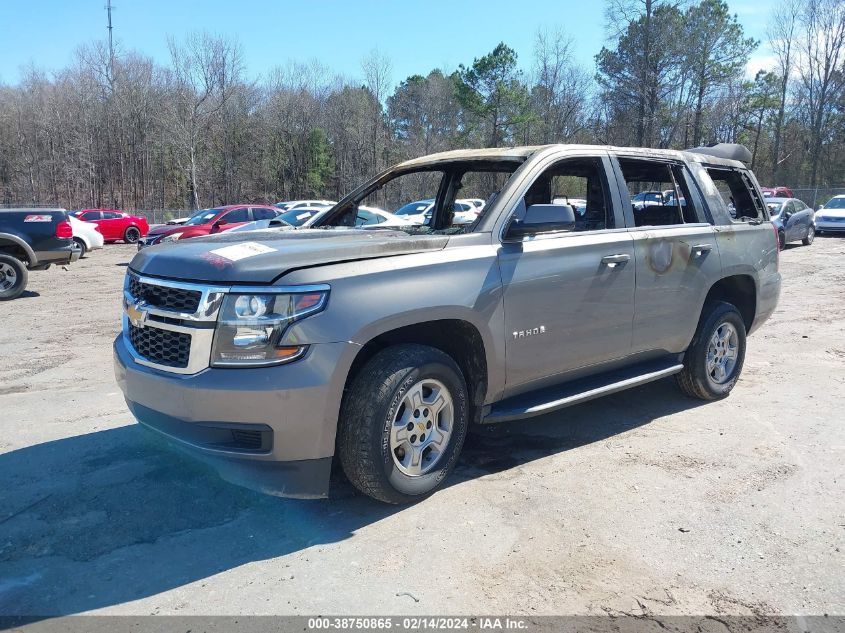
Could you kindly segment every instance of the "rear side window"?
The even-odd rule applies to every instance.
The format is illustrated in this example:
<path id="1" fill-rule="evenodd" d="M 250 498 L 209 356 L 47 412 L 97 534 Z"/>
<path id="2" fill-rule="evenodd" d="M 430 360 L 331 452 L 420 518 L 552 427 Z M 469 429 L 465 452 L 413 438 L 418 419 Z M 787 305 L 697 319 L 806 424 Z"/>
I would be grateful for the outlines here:
<path id="1" fill-rule="evenodd" d="M 253 208 L 253 220 L 269 220 L 274 218 L 277 216 L 277 212 L 269 209 L 261 208 Z"/>
<path id="2" fill-rule="evenodd" d="M 746 222 L 764 219 L 763 210 L 763 203 L 749 179 L 747 175 L 738 170 L 727 168 L 713 168 L 706 168 L 707 173 L 711 177 L 725 204 L 731 217 L 734 222 Z"/>
<path id="3" fill-rule="evenodd" d="M 232 223 L 249 222 L 249 213 L 247 208 L 240 208 L 229 212 L 224 216 L 227 223 Z"/>
<path id="4" fill-rule="evenodd" d="M 685 169 L 681 164 L 635 159 L 620 158 L 619 162 L 630 198 L 635 226 L 671 226 L 702 222 L 690 196 Z"/>

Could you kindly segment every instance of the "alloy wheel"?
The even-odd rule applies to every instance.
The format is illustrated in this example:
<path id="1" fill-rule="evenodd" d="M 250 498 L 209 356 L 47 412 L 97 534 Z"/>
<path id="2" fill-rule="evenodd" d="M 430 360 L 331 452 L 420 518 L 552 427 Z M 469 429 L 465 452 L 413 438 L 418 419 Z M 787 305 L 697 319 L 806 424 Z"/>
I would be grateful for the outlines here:
<path id="1" fill-rule="evenodd" d="M 404 474 L 413 477 L 419 477 L 431 471 L 445 452 L 450 440 L 454 424 L 455 407 L 451 394 L 445 385 L 437 380 L 427 378 L 419 381 L 406 391 L 391 426 L 389 446 L 395 466 Z"/>
<path id="2" fill-rule="evenodd" d="M 739 341 L 737 330 L 731 323 L 724 322 L 715 329 L 708 346 L 706 358 L 708 376 L 717 384 L 723 384 L 729 381 L 732 377 L 737 364 Z"/>
<path id="3" fill-rule="evenodd" d="M 0 292 L 4 292 L 14 287 L 18 279 L 17 274 L 14 268 L 8 264 L 0 261 Z"/>

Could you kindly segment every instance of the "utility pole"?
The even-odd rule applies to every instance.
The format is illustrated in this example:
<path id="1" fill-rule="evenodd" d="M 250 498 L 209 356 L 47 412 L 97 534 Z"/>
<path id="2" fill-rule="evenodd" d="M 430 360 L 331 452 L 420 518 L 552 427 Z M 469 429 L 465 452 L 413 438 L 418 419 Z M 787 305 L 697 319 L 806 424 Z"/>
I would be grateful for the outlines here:
<path id="1" fill-rule="evenodd" d="M 112 15 L 113 8 L 111 0 L 107 0 L 106 8 L 107 12 L 107 24 L 109 44 L 109 82 L 111 88 L 114 80 L 114 57 Z"/>

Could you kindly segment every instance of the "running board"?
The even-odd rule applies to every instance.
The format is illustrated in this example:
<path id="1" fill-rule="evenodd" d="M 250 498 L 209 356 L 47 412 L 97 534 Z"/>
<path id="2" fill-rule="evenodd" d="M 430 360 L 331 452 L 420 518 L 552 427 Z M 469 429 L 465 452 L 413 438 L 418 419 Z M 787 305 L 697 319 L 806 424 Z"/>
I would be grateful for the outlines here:
<path id="1" fill-rule="evenodd" d="M 650 382 L 678 373 L 684 368 L 674 357 L 670 362 L 662 361 L 645 363 L 626 368 L 577 380 L 558 386 L 506 399 L 493 405 L 482 419 L 481 423 L 496 423 L 537 416 Z"/>

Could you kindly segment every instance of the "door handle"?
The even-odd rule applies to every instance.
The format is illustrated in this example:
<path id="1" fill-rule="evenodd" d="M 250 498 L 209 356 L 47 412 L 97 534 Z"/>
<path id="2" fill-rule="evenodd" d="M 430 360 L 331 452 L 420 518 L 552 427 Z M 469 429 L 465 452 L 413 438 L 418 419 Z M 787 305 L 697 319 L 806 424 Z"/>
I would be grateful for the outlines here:
<path id="1" fill-rule="evenodd" d="M 693 256 L 699 256 L 709 252 L 713 249 L 712 244 L 698 244 L 692 246 L 692 252 Z"/>
<path id="2" fill-rule="evenodd" d="M 618 264 L 622 264 L 630 260 L 630 254 L 617 254 L 607 255 L 601 258 L 601 263 L 610 266 L 614 266 Z"/>

